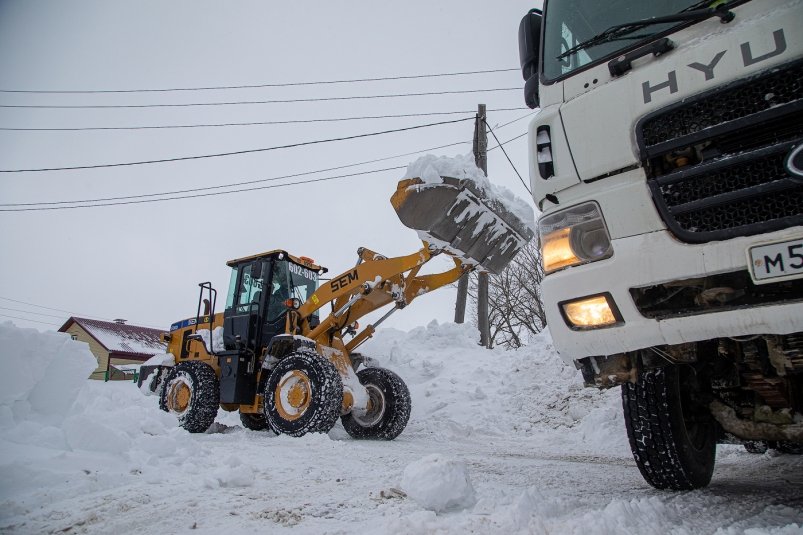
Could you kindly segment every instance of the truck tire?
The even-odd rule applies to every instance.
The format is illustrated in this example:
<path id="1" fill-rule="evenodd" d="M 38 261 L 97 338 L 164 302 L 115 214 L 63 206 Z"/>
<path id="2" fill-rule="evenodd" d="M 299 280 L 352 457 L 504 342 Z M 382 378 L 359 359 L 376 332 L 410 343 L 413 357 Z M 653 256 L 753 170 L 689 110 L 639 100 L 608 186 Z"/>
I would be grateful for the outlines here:
<path id="1" fill-rule="evenodd" d="M 792 455 L 799 455 L 803 454 L 803 444 L 786 441 L 779 441 L 771 444 L 772 448 L 781 453 Z"/>
<path id="2" fill-rule="evenodd" d="M 160 408 L 177 416 L 180 426 L 192 433 L 203 433 L 209 428 L 216 418 L 219 404 L 219 382 L 214 370 L 208 365 L 200 361 L 186 361 L 173 366 L 166 374 L 160 396 Z"/>
<path id="3" fill-rule="evenodd" d="M 244 413 L 240 412 L 240 421 L 244 428 L 255 431 L 261 431 L 270 429 L 270 425 L 265 416 L 264 413 Z"/>
<path id="4" fill-rule="evenodd" d="M 716 442 L 718 426 L 705 405 L 696 401 L 699 390 L 692 368 L 688 367 L 667 366 L 663 368 L 645 370 L 640 373 L 637 384 L 628 383 L 622 386 L 622 394 L 624 417 L 631 449 L 640 472 L 648 483 L 658 489 L 687 490 L 705 487 L 710 482 L 715 462 Z"/>
<path id="5" fill-rule="evenodd" d="M 392 440 L 401 434 L 408 422 L 411 409 L 411 398 L 408 388 L 401 378 L 392 371 L 382 368 L 371 367 L 360 370 L 357 374 L 361 384 L 367 389 L 371 402 L 368 411 L 362 415 L 358 415 L 353 412 L 342 416 L 342 424 L 350 436 L 357 439 L 373 439 Z"/>
<path id="6" fill-rule="evenodd" d="M 768 446 L 767 442 L 758 440 L 752 441 L 747 441 L 743 444 L 746 451 L 753 454 L 762 454 L 768 451 Z"/>
<path id="7" fill-rule="evenodd" d="M 300 350 L 289 355 L 275 366 L 266 383 L 263 397 L 265 414 L 268 423 L 275 432 L 297 437 L 310 433 L 327 433 L 336 423 L 341 411 L 343 399 L 343 389 L 341 377 L 332 363 L 316 353 L 308 350 Z"/>

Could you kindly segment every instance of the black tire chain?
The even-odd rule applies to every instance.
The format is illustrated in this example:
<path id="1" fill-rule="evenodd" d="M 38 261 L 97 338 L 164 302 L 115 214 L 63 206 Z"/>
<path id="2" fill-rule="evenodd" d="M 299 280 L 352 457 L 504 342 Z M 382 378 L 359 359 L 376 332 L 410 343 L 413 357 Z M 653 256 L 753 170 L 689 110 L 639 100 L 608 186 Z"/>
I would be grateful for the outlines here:
<path id="1" fill-rule="evenodd" d="M 361 427 L 350 414 L 342 416 L 342 422 L 349 435 L 358 439 L 370 439 L 393 440 L 401 434 L 408 423 L 411 410 L 411 397 L 408 388 L 402 379 L 392 371 L 382 368 L 364 368 L 357 374 L 361 384 L 373 384 L 378 387 L 385 387 L 388 391 L 384 392 L 386 401 L 386 413 L 379 423 L 370 427 Z M 387 384 L 376 384 L 378 381 L 370 376 L 383 376 Z"/>
<path id="2" fill-rule="evenodd" d="M 169 384 L 182 373 L 188 379 L 192 387 L 192 394 L 189 407 L 185 413 L 178 416 L 179 425 L 191 433 L 203 433 L 211 426 L 217 415 L 219 403 L 219 382 L 214 370 L 208 365 L 199 361 L 186 361 L 176 365 L 165 375 L 163 390 L 159 398 L 161 409 L 167 412 L 166 396 L 169 392 Z"/>
<path id="3" fill-rule="evenodd" d="M 309 433 L 328 433 L 334 426 L 340 416 L 342 404 L 343 386 L 341 378 L 334 365 L 323 357 L 314 352 L 306 350 L 297 350 L 277 364 L 267 382 L 264 394 L 266 418 L 271 428 L 275 431 L 295 437 L 299 437 Z M 293 369 L 299 369 L 293 367 L 283 370 L 294 357 L 299 357 L 302 362 L 314 369 L 315 365 L 320 365 L 320 370 L 325 376 L 319 392 L 313 391 L 313 403 L 315 407 L 309 406 L 308 410 L 315 409 L 310 419 L 301 428 L 287 431 L 283 430 L 283 422 L 273 422 L 269 414 L 268 407 L 275 409 L 274 391 L 268 391 L 273 373 L 281 370 L 282 375 Z M 320 400 L 328 400 L 333 396 L 337 397 L 341 402 L 320 403 Z M 316 389 L 318 385 L 313 385 Z"/>

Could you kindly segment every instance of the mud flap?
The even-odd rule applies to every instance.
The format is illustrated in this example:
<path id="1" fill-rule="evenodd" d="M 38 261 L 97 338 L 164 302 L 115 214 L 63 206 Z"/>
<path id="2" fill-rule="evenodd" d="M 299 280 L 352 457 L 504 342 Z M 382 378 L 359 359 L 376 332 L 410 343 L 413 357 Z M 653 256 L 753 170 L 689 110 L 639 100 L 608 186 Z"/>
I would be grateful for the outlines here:
<path id="1" fill-rule="evenodd" d="M 438 247 L 443 247 L 444 251 L 494 274 L 500 273 L 533 236 L 533 231 L 520 218 L 505 207 L 500 201 L 487 197 L 474 181 L 443 177 L 441 183 L 424 183 L 420 178 L 406 179 L 399 182 L 397 189 L 390 200 L 403 225 L 418 231 L 421 238 Z"/>

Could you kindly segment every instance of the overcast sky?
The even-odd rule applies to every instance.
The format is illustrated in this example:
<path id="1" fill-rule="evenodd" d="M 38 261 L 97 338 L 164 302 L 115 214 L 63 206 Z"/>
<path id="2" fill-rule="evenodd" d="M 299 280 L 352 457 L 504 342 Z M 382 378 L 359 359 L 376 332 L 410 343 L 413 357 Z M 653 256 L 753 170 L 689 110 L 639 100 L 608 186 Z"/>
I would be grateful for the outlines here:
<path id="1" fill-rule="evenodd" d="M 58 1 L 0 0 L 0 90 L 116 90 L 234 86 L 421 75 L 518 67 L 517 27 L 533 1 L 300 1 L 222 2 L 200 1 Z M 404 169 L 320 182 L 217 196 L 106 207 L 0 213 L 0 322 L 13 315 L 18 326 L 55 329 L 71 314 L 104 319 L 125 318 L 134 323 L 160 328 L 195 314 L 199 282 L 210 280 L 223 296 L 228 282 L 227 260 L 277 248 L 313 258 L 336 274 L 354 265 L 358 246 L 365 246 L 389 256 L 408 254 L 422 246 L 415 232 L 402 226 L 388 201 Z M 357 116 L 468 111 L 485 102 L 489 109 L 518 108 L 510 111 L 489 111 L 489 121 L 503 142 L 525 133 L 528 121 L 519 71 L 488 74 L 371 82 L 199 91 L 119 93 L 0 93 L 1 105 L 125 105 L 303 99 L 506 88 L 517 90 L 413 97 L 265 104 L 139 108 L 0 108 L 0 128 L 59 128 L 173 125 L 325 119 Z M 209 187 L 344 166 L 463 141 L 468 143 L 428 152 L 450 156 L 471 152 L 472 121 L 344 141 L 234 156 L 147 165 L 63 171 L 0 174 L 1 204 L 56 202 L 138 195 Z M 465 114 L 298 124 L 127 130 L 50 131 L 0 131 L 0 170 L 63 167 L 160 159 L 245 150 L 362 134 L 463 118 Z M 384 324 L 404 329 L 453 318 L 454 289 L 445 289 L 421 298 Z M 489 153 L 489 179 L 532 202 L 501 150 Z M 403 156 L 361 166 L 250 185 L 265 186 L 406 165 L 418 156 Z M 504 146 L 527 181 L 526 136 Z"/>

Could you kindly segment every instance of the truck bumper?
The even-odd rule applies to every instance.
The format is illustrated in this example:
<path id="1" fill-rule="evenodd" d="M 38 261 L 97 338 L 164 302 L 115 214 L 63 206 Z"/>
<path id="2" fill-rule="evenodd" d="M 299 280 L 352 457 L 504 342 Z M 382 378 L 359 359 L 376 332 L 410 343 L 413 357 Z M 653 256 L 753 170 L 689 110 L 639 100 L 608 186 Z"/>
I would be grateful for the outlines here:
<path id="1" fill-rule="evenodd" d="M 719 274 L 747 270 L 747 248 L 754 245 L 803 237 L 803 227 L 795 227 L 772 233 L 703 244 L 683 244 L 664 230 L 612 240 L 614 255 L 609 259 L 560 271 L 544 278 L 542 285 L 548 325 L 556 347 L 566 364 L 588 356 L 610 355 L 658 345 L 683 343 L 717 338 L 762 334 L 786 334 L 803 331 L 803 301 L 771 303 L 737 309 L 703 312 L 683 316 L 658 319 L 645 317 L 637 308 L 630 290 L 680 280 L 706 277 Z M 581 331 L 571 329 L 559 309 L 558 303 L 605 292 L 610 293 L 623 321 L 612 327 Z"/>

